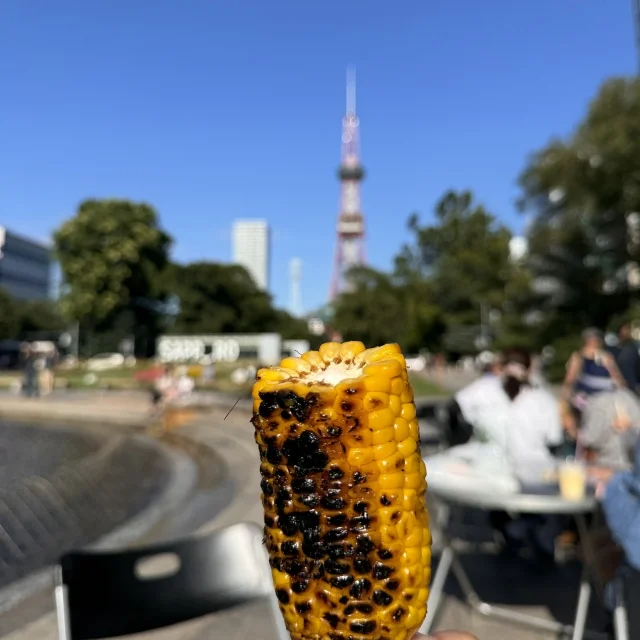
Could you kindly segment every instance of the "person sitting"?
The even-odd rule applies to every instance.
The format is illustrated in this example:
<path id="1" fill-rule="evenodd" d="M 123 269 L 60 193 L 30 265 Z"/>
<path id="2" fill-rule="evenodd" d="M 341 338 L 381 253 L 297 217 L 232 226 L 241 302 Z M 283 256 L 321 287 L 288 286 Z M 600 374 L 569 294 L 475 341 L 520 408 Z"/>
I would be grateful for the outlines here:
<path id="1" fill-rule="evenodd" d="M 496 397 L 500 392 L 500 376 L 502 367 L 501 358 L 493 353 L 493 358 L 485 362 L 483 375 L 456 393 L 453 399 L 447 408 L 448 418 L 448 446 L 454 446 L 463 444 L 471 438 L 474 432 L 475 425 L 483 411 L 492 406 Z"/>
<path id="2" fill-rule="evenodd" d="M 505 353 L 502 380 L 502 396 L 494 408 L 493 419 L 496 424 L 494 431 L 501 428 L 505 434 L 506 458 L 512 473 L 518 480 L 524 491 L 537 492 L 544 488 L 545 477 L 554 466 L 552 450 L 563 443 L 563 432 L 559 407 L 557 401 L 551 393 L 543 388 L 533 386 L 530 381 L 531 355 L 525 350 L 515 349 Z M 565 522 L 553 517 L 524 516 L 505 522 L 499 529 L 510 546 L 526 545 L 533 554 L 535 559 L 552 559 L 555 549 L 555 539 L 562 531 Z"/>
<path id="3" fill-rule="evenodd" d="M 631 465 L 631 456 L 640 432 L 640 402 L 632 392 L 626 389 L 599 393 L 589 399 L 584 410 L 579 439 L 580 444 L 585 450 L 585 456 L 590 463 L 617 471 L 629 469 Z"/>
<path id="4" fill-rule="evenodd" d="M 606 483 L 602 500 L 602 506 L 606 521 L 614 541 L 623 549 L 625 559 L 618 572 L 632 584 L 631 590 L 640 588 L 639 574 L 640 570 L 640 441 L 635 446 L 634 462 L 632 470 L 615 473 Z M 640 613 L 637 607 L 627 607 L 631 631 L 640 629 Z M 633 632 L 630 637 L 637 637 Z M 633 594 L 636 599 L 638 594 Z"/>

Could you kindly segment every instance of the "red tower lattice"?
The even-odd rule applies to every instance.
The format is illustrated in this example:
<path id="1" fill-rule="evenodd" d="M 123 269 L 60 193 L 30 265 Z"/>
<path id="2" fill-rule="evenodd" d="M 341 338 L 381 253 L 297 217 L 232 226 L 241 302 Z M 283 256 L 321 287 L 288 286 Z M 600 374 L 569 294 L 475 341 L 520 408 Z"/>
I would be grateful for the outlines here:
<path id="1" fill-rule="evenodd" d="M 337 227 L 337 240 L 330 294 L 330 299 L 349 288 L 345 275 L 350 268 L 365 263 L 364 240 L 365 232 L 364 219 L 360 206 L 360 184 L 365 174 L 359 158 L 359 120 L 356 113 L 355 71 L 349 70 L 347 78 L 347 90 L 346 113 L 342 123 L 342 160 L 338 172 L 341 185 L 340 212 Z"/>

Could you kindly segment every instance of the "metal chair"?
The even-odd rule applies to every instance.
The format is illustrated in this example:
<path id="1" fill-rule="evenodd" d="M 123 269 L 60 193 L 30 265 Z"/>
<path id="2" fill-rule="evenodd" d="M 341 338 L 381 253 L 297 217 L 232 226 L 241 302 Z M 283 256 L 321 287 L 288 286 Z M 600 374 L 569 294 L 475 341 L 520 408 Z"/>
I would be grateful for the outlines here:
<path id="1" fill-rule="evenodd" d="M 262 543 L 262 529 L 256 524 L 242 523 L 204 535 L 150 547 L 118 551 L 79 551 L 66 554 L 61 560 L 56 572 L 55 600 L 60 640 L 88 640 L 134 634 L 180 623 L 266 597 L 269 601 L 280 640 L 289 639 L 275 595 L 266 553 Z"/>
<path id="2" fill-rule="evenodd" d="M 611 584 L 611 590 L 613 610 L 613 628 L 615 640 L 626 640 L 639 637 L 640 629 L 640 611 L 636 605 L 640 591 L 640 572 L 625 564 L 613 580 Z"/>

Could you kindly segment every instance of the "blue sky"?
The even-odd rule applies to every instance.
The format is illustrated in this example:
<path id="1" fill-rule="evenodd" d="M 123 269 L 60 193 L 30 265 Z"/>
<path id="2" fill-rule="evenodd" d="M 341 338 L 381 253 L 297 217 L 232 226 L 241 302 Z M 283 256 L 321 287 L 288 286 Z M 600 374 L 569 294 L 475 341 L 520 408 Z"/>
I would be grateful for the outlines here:
<path id="1" fill-rule="evenodd" d="M 369 175 L 363 186 L 363 208 L 367 221 L 367 255 L 374 267 L 387 268 L 406 236 L 405 220 L 413 210 L 428 216 L 441 193 L 448 188 L 468 188 L 516 232 L 524 225 L 515 209 L 516 179 L 529 153 L 553 136 L 570 133 L 602 79 L 636 71 L 630 0 L 488 0 L 407 0 L 396 3 L 379 0 L 48 0 L 0 0 L 0 225 L 43 239 L 87 197 L 122 197 L 146 201 L 158 208 L 163 226 L 175 237 L 174 257 L 179 260 L 230 260 L 230 227 L 234 218 L 266 217 L 274 228 L 272 286 L 278 305 L 288 303 L 288 261 L 297 255 L 304 259 L 303 304 L 307 310 L 326 301 L 332 266 L 339 195 L 335 171 L 339 161 L 346 66 L 357 67 L 362 159 Z"/>

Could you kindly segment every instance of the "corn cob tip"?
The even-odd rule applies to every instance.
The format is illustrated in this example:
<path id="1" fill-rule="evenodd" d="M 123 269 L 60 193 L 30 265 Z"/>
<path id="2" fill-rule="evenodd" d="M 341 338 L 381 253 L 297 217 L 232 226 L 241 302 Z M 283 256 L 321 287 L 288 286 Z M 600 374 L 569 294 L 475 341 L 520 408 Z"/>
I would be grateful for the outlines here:
<path id="1" fill-rule="evenodd" d="M 424 499 L 426 471 L 419 452 L 418 429 L 412 393 L 403 356 L 397 344 L 368 349 L 360 342 L 328 343 L 297 358 L 285 358 L 279 367 L 259 370 L 253 391 L 255 432 L 261 458 L 262 498 L 265 514 L 265 535 L 277 596 L 292 640 L 409 640 L 426 615 L 431 552 L 427 510 Z"/>

